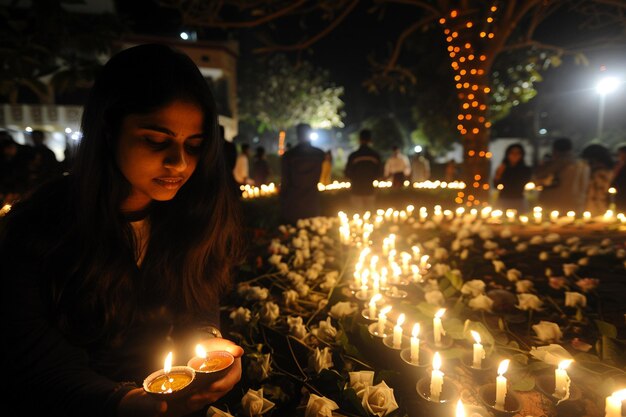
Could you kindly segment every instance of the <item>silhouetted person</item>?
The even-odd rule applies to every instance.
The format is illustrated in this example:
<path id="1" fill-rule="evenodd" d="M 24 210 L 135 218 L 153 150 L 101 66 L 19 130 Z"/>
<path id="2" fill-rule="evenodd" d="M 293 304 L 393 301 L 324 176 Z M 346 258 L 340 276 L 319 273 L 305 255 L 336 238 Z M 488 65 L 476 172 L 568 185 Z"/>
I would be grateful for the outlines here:
<path id="1" fill-rule="evenodd" d="M 5 131 L 0 131 L 0 205 L 7 203 L 12 204 L 28 189 L 28 173 L 27 169 L 28 147 L 17 143 L 9 133 Z"/>
<path id="2" fill-rule="evenodd" d="M 371 131 L 367 129 L 362 129 L 359 134 L 360 147 L 349 155 L 345 169 L 345 174 L 351 183 L 350 192 L 351 204 L 356 211 L 361 212 L 374 209 L 376 198 L 376 190 L 373 185 L 373 181 L 380 178 L 383 172 L 383 166 L 380 154 L 371 147 L 372 140 Z"/>
<path id="3" fill-rule="evenodd" d="M 600 215 L 605 213 L 609 208 L 609 195 L 608 190 L 611 186 L 614 163 L 609 149 L 603 145 L 598 143 L 588 145 L 584 148 L 581 154 L 581 158 L 586 161 L 590 169 L 590 175 L 587 193 L 585 210 L 595 215 Z"/>
<path id="4" fill-rule="evenodd" d="M 514 209 L 520 212 L 524 212 L 528 209 L 524 191 L 525 185 L 531 180 L 532 174 L 531 168 L 525 162 L 525 149 L 520 143 L 510 145 L 506 148 L 504 157 L 501 163 L 496 170 L 493 181 L 494 185 L 499 189 L 498 198 L 496 202 L 497 207 L 503 209 Z"/>
<path id="5" fill-rule="evenodd" d="M 421 182 L 426 181 L 430 179 L 430 161 L 424 156 L 423 152 L 416 152 L 413 157 L 411 161 L 411 180 L 414 182 Z"/>
<path id="6" fill-rule="evenodd" d="M 384 172 L 385 178 L 391 179 L 393 188 L 402 187 L 406 178 L 410 175 L 411 169 L 408 157 L 401 153 L 397 145 L 392 146 L 392 155 L 387 160 L 384 167 Z"/>
<path id="7" fill-rule="evenodd" d="M 618 146 L 617 151 L 617 163 L 614 169 L 613 179 L 611 185 L 616 189 L 616 193 L 614 199 L 617 213 L 618 212 L 626 213 L 626 143 Z"/>
<path id="8" fill-rule="evenodd" d="M 298 144 L 286 152 L 281 159 L 281 173 L 280 196 L 281 215 L 284 222 L 294 224 L 300 219 L 319 216 L 321 213 L 319 192 L 317 186 L 320 176 L 322 163 L 324 158 L 324 151 L 311 145 L 309 137 L 311 129 L 310 125 L 302 123 L 296 126 Z"/>
<path id="9" fill-rule="evenodd" d="M 551 159 L 537 169 L 535 173 L 535 182 L 542 187 L 539 197 L 539 202 L 544 209 L 565 212 L 572 210 L 579 213 L 584 210 L 590 170 L 586 162 L 574 156 L 572 141 L 568 138 L 558 138 L 553 142 Z"/>
<path id="10" fill-rule="evenodd" d="M 262 184 L 267 184 L 270 174 L 270 167 L 265 155 L 266 155 L 265 148 L 261 146 L 256 148 L 255 155 L 253 159 L 252 166 L 252 179 L 255 185 L 259 186 Z"/>
<path id="11" fill-rule="evenodd" d="M 34 188 L 47 181 L 48 181 L 61 174 L 62 170 L 62 166 L 56 158 L 54 152 L 45 145 L 45 135 L 43 131 L 39 130 L 33 130 L 30 134 L 33 144 L 29 151 L 28 164 L 28 182 L 30 189 Z"/>

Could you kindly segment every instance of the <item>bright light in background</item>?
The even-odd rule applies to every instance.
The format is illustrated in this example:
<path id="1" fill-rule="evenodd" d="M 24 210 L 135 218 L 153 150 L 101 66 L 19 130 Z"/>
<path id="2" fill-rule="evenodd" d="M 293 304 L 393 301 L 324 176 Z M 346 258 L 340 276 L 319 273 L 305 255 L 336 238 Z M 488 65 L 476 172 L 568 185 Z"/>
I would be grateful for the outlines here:
<path id="1" fill-rule="evenodd" d="M 314 131 L 309 134 L 309 136 L 310 140 L 314 141 L 318 139 L 319 138 L 319 134 L 316 132 Z"/>
<path id="2" fill-rule="evenodd" d="M 72 129 L 68 127 L 66 128 L 65 129 L 65 133 L 68 134 L 72 133 Z"/>
<path id="3" fill-rule="evenodd" d="M 540 130 L 539 128 L 539 133 L 540 135 L 544 135 L 547 134 L 547 129 L 543 128 L 541 128 Z"/>
<path id="4" fill-rule="evenodd" d="M 28 132 L 32 132 L 33 130 L 33 128 L 29 126 L 25 128 L 25 131 Z"/>
<path id="5" fill-rule="evenodd" d="M 189 38 L 189 34 L 186 32 L 181 32 L 180 34 L 180 38 L 184 40 L 188 40 Z"/>
<path id="6" fill-rule="evenodd" d="M 416 153 L 420 153 L 423 149 L 422 146 L 418 145 L 417 144 L 414 148 L 414 152 Z"/>
<path id="7" fill-rule="evenodd" d="M 603 95 L 609 94 L 616 91 L 620 84 L 620 80 L 616 77 L 611 76 L 602 78 L 596 85 L 596 90 L 598 94 Z"/>
<path id="8" fill-rule="evenodd" d="M 82 137 L 82 133 L 80 132 L 73 132 L 70 137 L 74 140 L 77 141 L 81 139 Z"/>

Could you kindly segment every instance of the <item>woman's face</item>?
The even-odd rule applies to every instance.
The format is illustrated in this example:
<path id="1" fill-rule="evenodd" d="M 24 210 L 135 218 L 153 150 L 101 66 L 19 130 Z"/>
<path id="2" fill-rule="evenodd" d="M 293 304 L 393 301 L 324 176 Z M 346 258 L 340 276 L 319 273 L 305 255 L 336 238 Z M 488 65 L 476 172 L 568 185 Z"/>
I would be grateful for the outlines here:
<path id="1" fill-rule="evenodd" d="M 522 157 L 522 151 L 518 148 L 516 147 L 509 150 L 507 157 L 508 160 L 511 165 L 515 165 L 521 161 Z"/>
<path id="2" fill-rule="evenodd" d="M 118 142 L 116 160 L 120 170 L 132 188 L 130 195 L 121 207 L 123 211 L 136 211 L 145 208 L 152 200 L 163 201 L 171 200 L 194 172 L 205 135 L 203 131 L 203 113 L 197 105 L 182 101 L 175 101 L 154 112 L 146 114 L 132 114 L 123 119 Z"/>

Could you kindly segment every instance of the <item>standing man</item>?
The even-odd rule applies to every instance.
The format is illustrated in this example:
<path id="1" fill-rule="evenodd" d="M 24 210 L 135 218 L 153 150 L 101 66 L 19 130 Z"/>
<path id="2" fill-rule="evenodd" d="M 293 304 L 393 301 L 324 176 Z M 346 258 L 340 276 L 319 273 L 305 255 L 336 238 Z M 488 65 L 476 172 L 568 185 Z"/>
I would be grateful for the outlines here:
<path id="1" fill-rule="evenodd" d="M 356 211 L 361 212 L 374 209 L 376 197 L 373 182 L 381 176 L 382 172 L 382 160 L 380 154 L 371 147 L 372 138 L 370 129 L 362 129 L 359 134 L 359 139 L 360 147 L 349 155 L 345 169 L 345 174 L 351 183 L 351 204 Z"/>
<path id="2" fill-rule="evenodd" d="M 321 213 L 319 193 L 317 186 L 320 177 L 322 164 L 325 155 L 324 151 L 311 145 L 309 136 L 311 129 L 310 125 L 302 123 L 296 126 L 297 140 L 297 145 L 285 152 L 281 159 L 281 170 L 280 203 L 282 220 L 287 223 L 295 224 L 300 219 L 319 216 Z"/>
<path id="3" fill-rule="evenodd" d="M 421 182 L 426 181 L 430 179 L 430 164 L 429 160 L 425 157 L 421 151 L 415 153 L 412 159 L 411 164 L 411 178 L 412 182 Z"/>
<path id="4" fill-rule="evenodd" d="M 243 143 L 240 148 L 240 152 L 236 159 L 235 166 L 233 170 L 233 175 L 235 180 L 240 186 L 249 184 L 254 185 L 250 177 L 249 152 L 249 144 Z"/>
<path id="5" fill-rule="evenodd" d="M 402 187 L 405 180 L 410 174 L 411 170 L 410 163 L 407 156 L 401 153 L 397 145 L 392 146 L 392 154 L 385 164 L 384 171 L 385 178 L 391 178 L 392 182 L 392 187 L 397 188 Z"/>

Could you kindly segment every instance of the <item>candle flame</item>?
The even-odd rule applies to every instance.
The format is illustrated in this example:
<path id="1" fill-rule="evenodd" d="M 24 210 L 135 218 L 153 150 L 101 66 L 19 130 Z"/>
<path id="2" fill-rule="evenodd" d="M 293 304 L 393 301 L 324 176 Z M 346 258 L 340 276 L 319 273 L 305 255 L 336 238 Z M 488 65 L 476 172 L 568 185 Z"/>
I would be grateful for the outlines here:
<path id="1" fill-rule="evenodd" d="M 370 299 L 369 304 L 370 305 L 376 305 L 376 304 L 382 297 L 383 296 L 379 293 L 377 294 L 376 294 Z"/>
<path id="2" fill-rule="evenodd" d="M 402 325 L 405 321 L 405 314 L 403 313 L 398 317 L 397 322 L 397 326 L 402 326 Z"/>
<path id="3" fill-rule="evenodd" d="M 626 389 L 623 389 L 612 393 L 611 397 L 615 398 L 619 401 L 623 401 L 626 400 Z"/>
<path id="4" fill-rule="evenodd" d="M 391 311 L 392 307 L 393 306 L 387 305 L 389 306 L 385 306 L 380 312 L 380 314 L 384 316 L 385 315 Z"/>
<path id="5" fill-rule="evenodd" d="M 415 323 L 412 330 L 412 336 L 416 338 L 419 336 L 420 330 L 420 325 L 419 323 Z"/>
<path id="6" fill-rule="evenodd" d="M 173 356 L 172 352 L 169 352 L 164 362 L 164 372 L 167 376 L 171 370 L 172 366 L 172 356 Z"/>
<path id="7" fill-rule="evenodd" d="M 558 369 L 564 370 L 568 368 L 569 366 L 573 361 L 574 360 L 564 360 L 560 362 L 558 366 Z"/>
<path id="8" fill-rule="evenodd" d="M 447 309 L 443 308 L 439 310 L 438 310 L 436 314 L 435 315 L 436 318 L 440 318 L 445 314 L 446 310 Z"/>
<path id="9" fill-rule="evenodd" d="M 481 338 L 479 333 L 473 330 L 469 331 L 471 332 L 472 336 L 477 344 L 480 344 L 481 342 Z"/>
<path id="10" fill-rule="evenodd" d="M 439 352 L 435 352 L 434 356 L 433 357 L 433 364 L 432 362 L 433 370 L 439 371 L 438 370 L 440 369 L 442 362 Z"/>
<path id="11" fill-rule="evenodd" d="M 457 403 L 456 412 L 456 417 L 465 417 L 466 415 L 464 407 L 462 402 L 460 398 Z"/>
<path id="12" fill-rule="evenodd" d="M 195 352 L 197 357 L 202 358 L 206 358 L 207 354 L 206 350 L 204 348 L 201 344 L 197 344 L 195 348 Z"/>
<path id="13" fill-rule="evenodd" d="M 509 359 L 504 359 L 500 364 L 497 371 L 498 375 L 502 376 L 507 370 L 509 365 L 510 361 Z"/>

